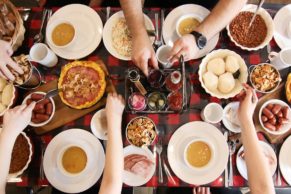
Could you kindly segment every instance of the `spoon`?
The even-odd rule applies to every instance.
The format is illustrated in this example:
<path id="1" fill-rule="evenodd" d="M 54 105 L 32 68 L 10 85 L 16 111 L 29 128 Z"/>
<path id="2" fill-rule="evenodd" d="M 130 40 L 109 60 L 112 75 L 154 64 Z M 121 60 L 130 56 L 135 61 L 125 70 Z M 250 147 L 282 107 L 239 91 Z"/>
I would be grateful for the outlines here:
<path id="1" fill-rule="evenodd" d="M 42 33 L 43 25 L 46 18 L 46 16 L 48 12 L 48 11 L 46 8 L 43 13 L 41 24 L 41 25 L 39 33 L 34 36 L 34 43 L 38 43 L 42 42 L 44 37 Z"/>

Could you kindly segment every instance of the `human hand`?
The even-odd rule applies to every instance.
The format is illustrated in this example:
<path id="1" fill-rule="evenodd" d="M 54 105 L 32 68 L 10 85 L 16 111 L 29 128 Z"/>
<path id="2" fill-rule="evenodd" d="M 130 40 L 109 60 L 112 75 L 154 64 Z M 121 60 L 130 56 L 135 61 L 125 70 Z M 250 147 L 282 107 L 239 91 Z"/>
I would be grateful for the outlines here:
<path id="1" fill-rule="evenodd" d="M 187 34 L 176 40 L 170 53 L 170 62 L 173 62 L 171 63 L 178 61 L 181 55 L 185 56 L 184 57 L 184 60 L 194 59 L 198 52 L 198 48 L 196 44 L 194 36 L 190 34 Z"/>
<path id="2" fill-rule="evenodd" d="M 122 96 L 115 93 L 109 93 L 107 97 L 106 108 L 105 107 L 107 122 L 108 126 L 113 125 L 111 124 L 121 123 L 122 116 L 125 105 L 125 104 L 124 100 Z M 109 129 L 112 127 L 108 127 Z"/>
<path id="3" fill-rule="evenodd" d="M 3 132 L 7 133 L 16 137 L 18 136 L 20 132 L 22 132 L 29 123 L 31 120 L 32 112 L 35 106 L 35 102 L 33 102 L 29 105 L 23 104 L 12 109 L 6 111 L 4 115 L 3 124 Z"/>
<path id="4" fill-rule="evenodd" d="M 11 59 L 11 57 L 13 53 L 13 51 L 9 43 L 4 41 L 0 40 L 0 76 L 10 80 L 13 81 L 14 81 L 15 77 L 13 75 L 7 67 L 8 64 L 12 69 L 13 69 L 20 74 L 23 74 L 23 71 L 20 66 Z"/>
<path id="5" fill-rule="evenodd" d="M 245 97 L 241 97 L 241 98 L 238 111 L 238 117 L 240 121 L 240 123 L 244 123 L 247 121 L 251 121 L 252 119 L 253 114 L 257 104 L 258 100 L 255 90 L 248 85 L 247 84 L 243 84 L 245 91 L 245 95 L 242 95 Z"/>
<path id="6" fill-rule="evenodd" d="M 197 188 L 193 188 L 193 194 L 211 194 L 210 189 L 209 187 L 195 187 Z"/>
<path id="7" fill-rule="evenodd" d="M 147 76 L 148 76 L 149 68 L 148 69 L 149 63 L 150 60 L 150 64 L 156 69 L 159 69 L 157 60 L 155 54 L 154 50 L 150 41 L 147 35 L 143 35 L 145 36 L 140 36 L 133 39 L 133 45 L 132 56 L 132 60 L 137 67 L 142 70 L 143 73 Z"/>

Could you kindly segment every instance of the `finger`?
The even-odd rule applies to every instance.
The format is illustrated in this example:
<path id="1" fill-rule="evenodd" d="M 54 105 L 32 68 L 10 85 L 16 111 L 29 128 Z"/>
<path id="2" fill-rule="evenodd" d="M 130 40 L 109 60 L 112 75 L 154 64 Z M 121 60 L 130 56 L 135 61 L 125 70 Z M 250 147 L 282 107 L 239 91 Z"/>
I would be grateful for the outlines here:
<path id="1" fill-rule="evenodd" d="M 253 89 L 251 89 L 253 97 L 254 102 L 252 103 L 257 103 L 258 102 L 258 98 L 255 90 Z"/>
<path id="2" fill-rule="evenodd" d="M 36 104 L 36 102 L 34 101 L 31 103 L 26 107 L 25 108 L 23 111 L 24 112 L 32 112 Z"/>
<path id="3" fill-rule="evenodd" d="M 253 93 L 251 89 L 247 89 L 246 92 L 246 97 L 245 97 L 248 101 L 252 101 L 251 100 L 253 96 Z"/>
<path id="4" fill-rule="evenodd" d="M 148 76 L 148 61 L 144 59 L 140 62 L 140 68 L 146 77 Z"/>
<path id="5" fill-rule="evenodd" d="M 152 53 L 150 60 L 152 65 L 155 69 L 159 69 L 157 59 L 154 53 Z"/>
<path id="6" fill-rule="evenodd" d="M 113 92 L 115 93 L 112 93 L 113 98 L 114 97 L 117 97 L 117 93 Z"/>
<path id="7" fill-rule="evenodd" d="M 3 79 L 7 79 L 7 78 L 2 72 L 1 70 L 0 72 L 0 77 L 5 78 Z"/>
<path id="8" fill-rule="evenodd" d="M 9 80 L 14 81 L 15 77 L 13 75 L 9 70 L 6 65 L 3 65 L 1 68 L 2 72 L 5 76 L 5 78 L 6 76 Z"/>
<path id="9" fill-rule="evenodd" d="M 206 194 L 212 194 L 210 192 L 210 188 L 208 186 L 206 189 Z"/>
<path id="10" fill-rule="evenodd" d="M 8 65 L 12 68 L 17 72 L 20 74 L 23 74 L 24 73 L 20 66 L 10 58 L 8 58 L 7 61 Z"/>
<path id="11" fill-rule="evenodd" d="M 193 194 L 196 194 L 196 188 L 193 188 Z"/>
<path id="12" fill-rule="evenodd" d="M 171 58 L 177 54 L 182 48 L 181 44 L 180 43 L 176 41 L 174 44 L 174 45 L 170 52 L 170 58 Z"/>
<path id="13" fill-rule="evenodd" d="M 9 45 L 7 49 L 7 54 L 10 56 L 12 56 L 13 52 L 13 50 L 11 46 Z"/>
<path id="14" fill-rule="evenodd" d="M 205 187 L 202 187 L 201 189 L 201 193 L 204 194 L 205 194 L 206 190 L 205 191 Z"/>
<path id="15" fill-rule="evenodd" d="M 19 106 L 18 111 L 22 111 L 28 106 L 25 104 L 23 104 Z"/>
<path id="16" fill-rule="evenodd" d="M 15 112 L 19 112 L 19 110 L 22 110 L 24 105 L 24 107 L 27 105 L 23 104 L 18 106 L 17 106 L 13 108 L 14 113 Z"/>
<path id="17" fill-rule="evenodd" d="M 183 54 L 183 49 L 181 48 L 175 55 L 171 56 L 170 61 L 170 62 L 174 63 L 173 62 L 179 61 L 178 60 L 181 54 Z"/>
<path id="18" fill-rule="evenodd" d="M 201 191 L 201 187 L 198 187 L 197 192 L 200 193 Z"/>

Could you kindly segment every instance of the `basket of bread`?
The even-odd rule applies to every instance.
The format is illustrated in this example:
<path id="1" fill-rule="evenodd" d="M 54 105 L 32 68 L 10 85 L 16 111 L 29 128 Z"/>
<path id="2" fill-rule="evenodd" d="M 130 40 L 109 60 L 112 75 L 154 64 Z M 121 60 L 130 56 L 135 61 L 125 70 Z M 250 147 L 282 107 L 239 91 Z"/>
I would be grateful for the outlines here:
<path id="1" fill-rule="evenodd" d="M 21 46 L 24 39 L 25 28 L 24 27 L 23 21 L 17 9 L 16 8 L 10 1 L 6 0 L 0 0 L 0 39 L 5 41 L 10 42 L 11 45 L 14 51 L 18 49 L 17 48 Z"/>

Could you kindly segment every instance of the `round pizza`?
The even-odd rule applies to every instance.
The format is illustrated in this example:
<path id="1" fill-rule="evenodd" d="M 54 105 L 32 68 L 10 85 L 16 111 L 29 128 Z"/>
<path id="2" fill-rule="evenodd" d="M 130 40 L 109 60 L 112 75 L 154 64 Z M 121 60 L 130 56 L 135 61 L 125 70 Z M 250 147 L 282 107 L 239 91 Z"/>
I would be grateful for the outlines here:
<path id="1" fill-rule="evenodd" d="M 63 103 L 73 108 L 77 109 L 81 109 L 90 107 L 97 103 L 101 99 L 104 94 L 106 87 L 105 73 L 101 67 L 96 63 L 92 61 L 75 61 L 70 63 L 69 63 L 63 67 L 59 78 L 58 83 L 59 95 Z"/>

